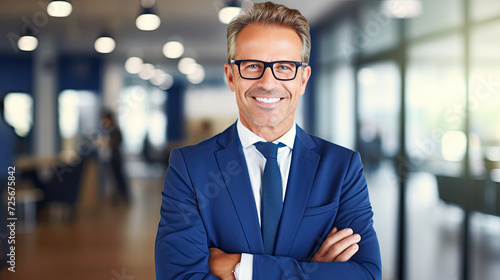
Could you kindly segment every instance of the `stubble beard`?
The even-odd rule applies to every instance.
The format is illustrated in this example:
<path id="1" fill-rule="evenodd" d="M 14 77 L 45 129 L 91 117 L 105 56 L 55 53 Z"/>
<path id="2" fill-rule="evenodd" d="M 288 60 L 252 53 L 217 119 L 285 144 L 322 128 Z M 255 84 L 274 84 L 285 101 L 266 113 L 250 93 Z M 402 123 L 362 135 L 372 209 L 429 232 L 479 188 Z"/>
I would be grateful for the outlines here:
<path id="1" fill-rule="evenodd" d="M 245 94 L 246 97 L 250 94 L 259 93 L 259 95 L 264 97 L 269 96 L 269 97 L 282 96 L 286 93 L 286 95 L 291 96 L 291 95 L 288 91 L 279 89 L 275 89 L 267 90 L 261 88 L 261 87 L 257 87 L 259 88 L 249 89 Z M 266 124 L 258 122 L 254 117 L 253 118 L 249 112 L 250 111 L 244 111 L 244 113 L 247 117 L 249 119 L 255 124 L 262 127 L 274 127 L 280 124 L 287 119 L 293 113 L 291 112 L 290 112 L 276 122 L 271 124 Z M 275 109 L 261 108 L 261 110 L 270 112 Z"/>

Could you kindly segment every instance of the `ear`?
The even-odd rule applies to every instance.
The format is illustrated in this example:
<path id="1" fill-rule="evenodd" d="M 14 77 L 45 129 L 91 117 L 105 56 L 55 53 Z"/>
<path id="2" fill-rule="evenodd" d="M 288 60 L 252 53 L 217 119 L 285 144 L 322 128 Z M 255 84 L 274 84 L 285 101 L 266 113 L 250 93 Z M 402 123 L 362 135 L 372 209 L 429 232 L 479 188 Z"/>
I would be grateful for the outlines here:
<path id="1" fill-rule="evenodd" d="M 226 75 L 227 82 L 231 91 L 233 92 L 235 91 L 234 80 L 234 72 L 231 64 L 226 63 L 224 66 L 225 75 Z"/>
<path id="2" fill-rule="evenodd" d="M 307 67 L 303 67 L 301 78 L 301 94 L 302 96 L 305 92 L 305 88 L 306 90 L 307 83 L 311 75 L 311 67 L 309 66 L 305 66 Z"/>

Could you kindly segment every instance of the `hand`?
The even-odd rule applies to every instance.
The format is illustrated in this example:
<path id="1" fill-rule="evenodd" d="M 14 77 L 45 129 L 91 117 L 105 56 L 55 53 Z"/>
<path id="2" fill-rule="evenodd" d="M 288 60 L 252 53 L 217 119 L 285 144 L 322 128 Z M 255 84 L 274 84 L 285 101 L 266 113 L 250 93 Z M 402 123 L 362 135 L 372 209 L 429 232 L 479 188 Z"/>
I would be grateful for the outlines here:
<path id="1" fill-rule="evenodd" d="M 223 280 L 235 280 L 234 274 L 232 272 L 237 264 L 241 261 L 241 254 L 227 254 L 223 251 L 217 248 L 209 248 L 209 272 L 216 277 Z"/>
<path id="2" fill-rule="evenodd" d="M 359 247 L 357 243 L 361 240 L 361 236 L 358 234 L 353 234 L 353 230 L 349 228 L 339 231 L 335 226 L 327 236 L 319 250 L 316 253 L 310 262 L 346 262 L 358 251 Z"/>

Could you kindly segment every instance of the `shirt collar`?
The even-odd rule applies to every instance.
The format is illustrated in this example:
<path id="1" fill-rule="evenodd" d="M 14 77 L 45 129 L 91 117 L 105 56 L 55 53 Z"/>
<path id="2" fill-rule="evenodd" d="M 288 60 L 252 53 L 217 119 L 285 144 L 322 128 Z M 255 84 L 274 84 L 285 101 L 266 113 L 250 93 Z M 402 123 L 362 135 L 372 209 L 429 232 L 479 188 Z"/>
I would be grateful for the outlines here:
<path id="1" fill-rule="evenodd" d="M 245 149 L 251 146 L 257 142 L 266 142 L 266 140 L 257 135 L 245 126 L 242 123 L 240 119 L 238 119 L 237 124 L 237 130 L 243 149 Z M 284 144 L 291 149 L 293 149 L 296 133 L 296 127 L 295 122 L 288 132 L 272 143 L 280 143 L 280 142 Z"/>

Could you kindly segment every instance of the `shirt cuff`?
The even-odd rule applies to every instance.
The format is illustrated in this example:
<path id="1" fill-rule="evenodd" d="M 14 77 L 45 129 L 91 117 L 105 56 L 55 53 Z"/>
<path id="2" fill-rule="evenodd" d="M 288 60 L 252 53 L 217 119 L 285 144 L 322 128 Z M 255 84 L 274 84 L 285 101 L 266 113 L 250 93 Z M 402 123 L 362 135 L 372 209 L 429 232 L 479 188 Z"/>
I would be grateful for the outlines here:
<path id="1" fill-rule="evenodd" d="M 235 271 L 235 278 L 238 280 L 252 280 L 253 274 L 253 255 L 251 254 L 242 253 L 241 255 L 241 259 L 240 263 L 236 266 Z"/>

